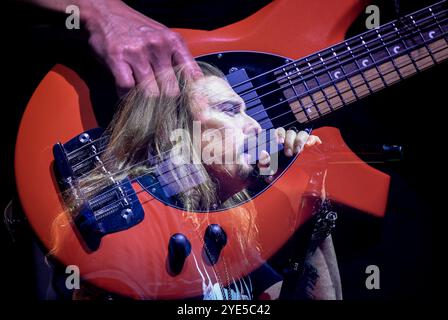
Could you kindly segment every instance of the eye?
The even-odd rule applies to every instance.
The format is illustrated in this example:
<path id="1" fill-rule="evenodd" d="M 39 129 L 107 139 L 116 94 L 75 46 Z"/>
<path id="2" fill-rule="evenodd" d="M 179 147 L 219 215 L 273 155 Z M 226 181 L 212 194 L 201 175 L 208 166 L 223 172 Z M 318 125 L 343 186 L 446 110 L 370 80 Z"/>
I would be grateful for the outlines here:
<path id="1" fill-rule="evenodd" d="M 240 112 L 240 105 L 236 103 L 229 102 L 225 102 L 219 105 L 219 110 L 230 116 L 233 116 Z"/>

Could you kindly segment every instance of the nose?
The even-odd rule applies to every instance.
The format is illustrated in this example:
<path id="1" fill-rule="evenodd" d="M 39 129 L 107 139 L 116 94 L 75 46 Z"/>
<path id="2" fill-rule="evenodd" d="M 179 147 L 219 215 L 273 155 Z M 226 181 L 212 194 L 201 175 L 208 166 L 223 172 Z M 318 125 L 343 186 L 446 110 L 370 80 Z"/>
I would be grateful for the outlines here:
<path id="1" fill-rule="evenodd" d="M 255 135 L 261 132 L 262 129 L 259 123 L 255 120 L 246 114 L 245 114 L 244 118 L 243 133 L 246 135 Z"/>

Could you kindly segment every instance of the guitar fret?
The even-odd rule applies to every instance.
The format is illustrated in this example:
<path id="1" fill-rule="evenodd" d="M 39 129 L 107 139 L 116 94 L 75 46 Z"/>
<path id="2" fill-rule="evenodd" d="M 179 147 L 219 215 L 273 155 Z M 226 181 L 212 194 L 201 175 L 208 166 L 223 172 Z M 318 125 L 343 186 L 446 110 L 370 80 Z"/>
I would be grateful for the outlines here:
<path id="1" fill-rule="evenodd" d="M 307 63 L 310 69 L 317 84 L 317 88 L 320 88 L 320 90 L 313 94 L 310 94 L 312 100 L 314 104 L 319 115 L 320 116 L 322 116 L 322 111 L 319 106 L 320 104 L 324 104 L 322 103 L 318 103 L 317 104 L 315 95 L 318 95 L 318 93 L 323 93 L 321 88 L 321 84 L 318 79 L 314 70 L 314 69 L 313 65 L 309 62 L 308 58 L 304 58 Z M 328 105 L 327 108 L 329 108 L 329 105 L 328 100 L 325 95 L 324 93 L 323 95 L 325 98 Z M 317 100 L 319 98 L 318 96 Z"/>
<path id="2" fill-rule="evenodd" d="M 398 46 L 394 48 L 394 49 L 396 54 L 400 56 L 394 59 L 396 60 L 398 65 L 399 65 L 399 72 L 402 73 L 403 77 L 405 77 L 413 74 L 417 72 L 418 72 L 418 68 L 413 59 L 407 54 L 399 55 L 399 48 L 397 51 Z M 398 41 L 403 44 L 405 52 L 408 48 L 404 40 L 406 38 L 401 34 L 394 21 L 392 24 L 394 28 L 395 32 L 400 40 Z M 400 67 L 401 62 L 403 62 L 404 67 Z M 403 74 L 402 72 L 404 68 L 405 73 Z M 411 66 L 408 62 L 410 61 L 412 65 Z"/>
<path id="3" fill-rule="evenodd" d="M 415 72 L 419 72 L 429 66 L 427 63 L 431 58 L 427 59 L 425 57 L 424 61 L 420 61 L 419 57 L 426 56 L 426 49 L 425 51 L 426 42 L 422 33 L 421 32 L 421 27 L 418 25 L 413 16 L 409 15 L 407 18 L 412 23 L 413 27 L 416 31 L 413 35 L 409 35 L 403 38 L 403 42 L 405 46 L 409 49 L 414 47 L 418 47 L 407 54 L 408 55 L 417 71 Z M 421 23 L 422 27 L 427 22 L 425 17 Z M 427 52 L 431 55 L 430 51 Z"/>
<path id="4" fill-rule="evenodd" d="M 321 115 L 319 113 L 313 97 L 311 93 L 310 95 L 311 90 L 306 80 L 303 79 L 303 77 L 302 73 L 298 67 L 296 67 L 296 69 L 304 86 L 306 91 L 306 92 L 310 94 L 302 98 L 302 103 L 306 104 L 305 105 L 305 111 L 311 119 L 314 119 Z M 313 107 L 317 112 L 317 116 L 315 111 L 313 114 Z M 309 81 L 312 83 L 313 78 Z"/>
<path id="5" fill-rule="evenodd" d="M 297 113 L 293 113 L 295 114 L 298 121 L 302 123 L 303 120 L 306 120 L 298 117 L 297 115 L 298 113 L 300 117 L 300 113 L 303 112 L 307 120 L 311 120 L 306 111 L 300 99 L 299 98 L 300 95 L 296 88 L 296 87 L 292 81 L 290 76 L 292 72 L 291 71 L 287 71 L 286 68 L 283 68 L 284 71 L 287 77 L 294 94 L 297 100 L 297 102 L 302 110 Z M 293 65 L 296 70 L 297 70 L 297 66 L 295 62 Z M 295 104 L 294 103 L 291 103 L 293 110 L 295 106 Z M 288 99 L 292 97 L 287 97 Z"/>
<path id="6" fill-rule="evenodd" d="M 367 88 L 370 93 L 373 93 L 373 91 L 369 85 L 369 84 L 364 75 L 361 71 L 361 68 L 360 68 L 355 56 L 354 56 L 353 52 L 347 42 L 345 41 L 346 48 L 347 48 L 354 61 L 354 63 L 356 67 L 358 72 L 359 72 L 360 76 L 364 82 Z M 353 78 L 357 77 L 355 76 L 351 77 Z M 362 92 L 363 94 L 366 92 Z"/>
<path id="7" fill-rule="evenodd" d="M 318 55 L 320 59 L 321 60 L 327 75 L 329 76 L 329 78 L 331 85 L 323 89 L 324 95 L 328 96 L 328 93 L 324 91 L 327 89 L 329 90 L 331 95 L 333 89 L 336 91 L 337 95 L 332 97 L 328 102 L 329 106 L 332 111 L 335 109 L 340 107 L 344 105 L 343 98 L 331 75 L 331 74 L 325 62 L 325 60 L 321 55 L 319 52 Z M 331 102 L 332 98 L 336 100 L 336 103 Z"/>
<path id="8" fill-rule="evenodd" d="M 376 33 L 377 33 L 380 40 L 387 53 L 388 59 L 389 57 L 390 62 L 383 63 L 380 67 L 379 67 L 382 73 L 386 74 L 387 69 L 390 64 L 392 65 L 395 71 L 394 73 L 388 72 L 386 76 L 384 74 L 385 80 L 389 84 L 395 83 L 397 79 L 395 78 L 397 75 L 400 80 L 403 80 L 403 78 L 397 67 L 395 61 L 390 53 L 389 49 L 384 41 L 383 37 L 382 37 L 380 32 L 376 29 Z M 383 68 L 386 70 L 381 70 Z M 387 80 L 389 79 L 390 81 Z"/>
<path id="9" fill-rule="evenodd" d="M 434 15 L 434 13 L 432 9 L 433 8 L 428 8 L 431 13 L 432 18 L 433 18 L 440 30 L 442 32 L 444 31 L 442 26 L 440 24 L 438 20 L 436 15 Z"/>
<path id="10" fill-rule="evenodd" d="M 410 17 L 414 25 L 417 29 L 420 37 L 424 46 L 424 48 L 422 48 L 415 50 L 410 53 L 412 59 L 413 55 L 418 57 L 423 55 L 424 54 L 428 53 L 429 55 L 422 60 L 420 60 L 416 63 L 418 67 L 419 70 L 422 70 L 435 64 L 437 62 L 436 61 L 430 49 L 427 44 L 423 35 L 420 27 L 411 14 Z M 428 56 L 429 58 L 429 65 L 427 64 L 428 60 Z"/>
<path id="11" fill-rule="evenodd" d="M 434 54 L 435 55 L 435 59 L 438 63 L 446 59 L 448 54 L 448 49 L 445 49 L 436 53 L 435 53 L 433 49 L 436 45 L 441 43 L 443 45 L 441 46 L 447 45 L 447 40 L 446 35 L 434 43 L 429 44 L 430 50 L 430 52 Z M 440 23 L 439 20 L 430 7 L 429 10 L 431 12 L 431 16 L 436 23 L 442 35 L 445 31 L 443 27 Z M 439 47 L 435 48 L 438 49 L 438 48 Z M 448 25 L 447 28 L 448 30 Z"/>
<path id="12" fill-rule="evenodd" d="M 359 100 L 360 99 L 357 94 L 355 89 L 354 88 L 350 78 L 347 77 L 347 74 L 344 69 L 338 56 L 338 55 L 333 48 L 329 48 L 332 52 L 338 63 L 341 67 L 340 69 L 343 75 L 346 80 L 340 81 L 338 85 L 345 89 L 346 84 L 348 84 L 349 91 L 344 91 L 342 95 L 344 98 L 344 102 L 347 104 L 355 100 Z M 339 79 L 336 75 L 336 73 L 334 73 L 334 78 Z M 336 86 L 340 91 L 342 89 L 338 87 L 337 83 Z M 349 97 L 344 97 L 344 92 L 347 95 Z"/>
<path id="13" fill-rule="evenodd" d="M 387 86 L 387 85 L 378 67 L 377 63 L 374 58 L 372 54 L 370 49 L 368 47 L 362 36 L 360 36 L 360 40 L 361 39 L 363 45 L 367 51 L 371 59 L 374 66 L 375 70 L 371 69 L 365 72 L 366 73 L 371 72 L 371 70 L 375 71 L 376 69 L 376 72 L 379 76 L 379 78 L 376 78 L 371 80 L 372 82 L 375 80 L 380 79 L 382 83 L 376 89 L 374 86 L 374 90 L 378 90 L 382 88 Z M 372 74 L 375 76 L 375 73 Z"/>
<path id="14" fill-rule="evenodd" d="M 435 36 L 434 35 L 446 32 L 448 32 L 448 24 L 446 21 L 447 15 L 446 10 L 446 8 L 444 13 L 440 12 L 439 12 L 435 15 L 433 11 L 430 7 L 428 10 L 430 14 L 429 16 L 425 16 L 424 18 L 420 18 L 424 21 L 419 21 L 418 16 L 418 14 L 416 14 L 412 17 L 416 17 L 417 28 L 418 27 L 422 30 L 424 29 L 428 31 L 428 36 L 429 40 L 433 38 Z M 443 22 L 438 19 L 442 17 L 444 17 Z M 441 24 L 445 23 L 445 29 L 443 25 Z M 429 32 L 433 32 L 430 36 Z M 432 28 L 428 28 L 428 23 L 430 27 Z"/>
<path id="15" fill-rule="evenodd" d="M 423 9 L 394 21 L 328 48 L 283 67 L 283 78 L 278 78 L 279 83 L 296 118 L 301 123 L 313 120 L 342 106 L 350 103 L 379 90 L 448 58 L 448 44 L 444 31 L 447 27 L 446 9 Z"/>

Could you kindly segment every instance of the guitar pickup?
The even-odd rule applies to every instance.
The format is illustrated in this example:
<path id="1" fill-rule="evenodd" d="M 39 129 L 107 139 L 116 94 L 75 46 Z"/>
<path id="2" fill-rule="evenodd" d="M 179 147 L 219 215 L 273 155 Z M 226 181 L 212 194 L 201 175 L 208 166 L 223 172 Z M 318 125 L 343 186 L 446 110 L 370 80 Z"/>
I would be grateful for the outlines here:
<path id="1" fill-rule="evenodd" d="M 126 178 L 117 185 L 108 187 L 102 190 L 95 196 L 86 201 L 84 201 L 78 213 L 73 219 L 74 223 L 90 250 L 94 251 L 98 249 L 101 241 L 102 237 L 108 234 L 126 230 L 136 225 L 142 221 L 144 217 L 144 211 L 134 190 L 129 179 L 130 178 Z"/>

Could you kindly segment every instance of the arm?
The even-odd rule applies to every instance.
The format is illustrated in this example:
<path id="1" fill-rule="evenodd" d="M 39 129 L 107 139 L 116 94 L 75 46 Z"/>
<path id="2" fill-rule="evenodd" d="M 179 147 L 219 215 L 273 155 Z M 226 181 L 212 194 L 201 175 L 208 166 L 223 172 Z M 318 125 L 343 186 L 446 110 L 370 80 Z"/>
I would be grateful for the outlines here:
<path id="1" fill-rule="evenodd" d="M 179 90 L 173 67 L 177 65 L 184 65 L 187 71 L 193 78 L 201 75 L 200 69 L 193 58 L 181 36 L 160 23 L 145 16 L 129 7 L 120 0 L 25 0 L 28 2 L 54 11 L 65 12 L 67 6 L 72 5 L 78 6 L 80 10 L 80 18 L 90 34 L 89 43 L 102 62 L 108 66 L 115 79 L 119 93 L 123 94 L 139 83 L 144 86 L 148 94 L 158 95 L 162 89 L 167 95 L 177 95 Z"/>

